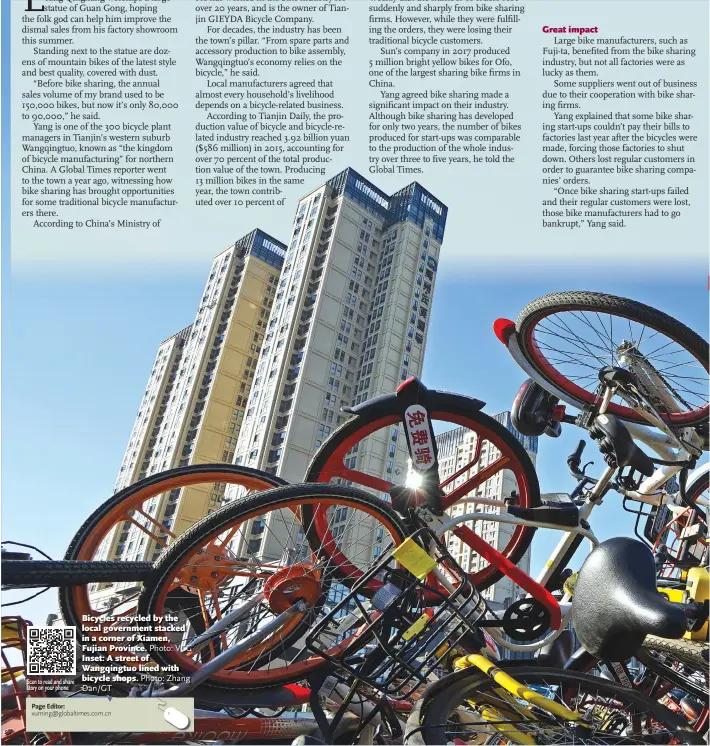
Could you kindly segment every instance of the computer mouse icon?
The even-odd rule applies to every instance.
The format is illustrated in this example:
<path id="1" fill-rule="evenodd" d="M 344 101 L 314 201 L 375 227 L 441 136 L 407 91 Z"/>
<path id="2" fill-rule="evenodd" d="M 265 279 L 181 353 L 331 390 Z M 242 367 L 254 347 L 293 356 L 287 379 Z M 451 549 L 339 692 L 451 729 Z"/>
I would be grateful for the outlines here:
<path id="1" fill-rule="evenodd" d="M 167 722 L 179 730 L 184 730 L 188 728 L 190 724 L 190 718 L 186 715 L 173 707 L 169 707 L 164 710 L 164 717 Z"/>

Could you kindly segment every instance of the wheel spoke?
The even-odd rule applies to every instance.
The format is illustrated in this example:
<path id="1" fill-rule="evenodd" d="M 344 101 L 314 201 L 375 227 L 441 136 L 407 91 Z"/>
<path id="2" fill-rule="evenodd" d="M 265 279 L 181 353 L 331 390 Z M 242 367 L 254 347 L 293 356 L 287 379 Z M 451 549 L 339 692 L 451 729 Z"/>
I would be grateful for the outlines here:
<path id="1" fill-rule="evenodd" d="M 361 471 L 351 469 L 344 467 L 332 475 L 348 481 L 368 487 L 384 493 L 389 493 L 394 484 L 379 477 L 374 476 Z"/>
<path id="2" fill-rule="evenodd" d="M 133 518 L 132 514 L 128 514 L 125 520 L 138 527 L 141 532 L 149 536 L 163 547 L 167 546 L 167 542 L 163 539 L 153 533 L 144 525 Z M 154 518 L 140 509 L 135 509 L 134 512 L 146 518 L 148 522 L 153 523 L 156 527 L 160 527 L 161 531 L 166 533 L 171 539 L 175 538 L 175 534 L 165 527 Z"/>
<path id="3" fill-rule="evenodd" d="M 445 508 L 449 507 L 466 496 L 472 491 L 503 469 L 510 463 L 510 457 L 502 456 L 482 469 L 460 485 L 444 496 L 443 501 Z"/>
<path id="4" fill-rule="evenodd" d="M 617 314 L 593 303 L 589 306 L 553 309 L 534 320 L 530 333 L 534 344 L 530 353 L 542 358 L 541 370 L 548 379 L 551 373 L 547 365 L 561 378 L 551 380 L 572 396 L 587 402 L 593 401 L 599 386 L 597 371 L 608 364 L 632 368 L 638 366 L 637 374 L 640 388 L 657 407 L 664 397 L 670 403 L 659 411 L 672 422 L 693 422 L 688 416 L 699 412 L 708 406 L 706 366 L 692 346 L 687 349 L 674 339 L 673 332 L 667 333 L 645 323 L 632 312 Z M 634 421 L 645 421 L 644 417 L 620 391 L 612 399 L 612 411 Z M 675 398 L 676 405 L 671 407 L 669 397 Z"/>

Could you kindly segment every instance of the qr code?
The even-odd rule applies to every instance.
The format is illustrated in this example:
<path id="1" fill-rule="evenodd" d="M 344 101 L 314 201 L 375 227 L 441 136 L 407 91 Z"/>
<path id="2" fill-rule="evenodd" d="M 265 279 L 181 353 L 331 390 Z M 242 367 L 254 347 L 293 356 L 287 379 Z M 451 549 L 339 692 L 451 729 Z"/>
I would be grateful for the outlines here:
<path id="1" fill-rule="evenodd" d="M 29 626 L 28 631 L 27 675 L 76 675 L 76 626 L 57 627 Z"/>

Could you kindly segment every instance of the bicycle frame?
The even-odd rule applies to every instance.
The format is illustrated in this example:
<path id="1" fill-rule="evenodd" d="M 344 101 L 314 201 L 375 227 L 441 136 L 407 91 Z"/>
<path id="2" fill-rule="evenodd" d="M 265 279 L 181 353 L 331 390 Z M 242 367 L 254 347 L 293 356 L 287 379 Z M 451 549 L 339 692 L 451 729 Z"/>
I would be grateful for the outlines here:
<path id="1" fill-rule="evenodd" d="M 414 436 L 424 432 L 431 447 L 430 458 L 419 468 L 411 467 L 420 478 L 427 501 L 415 511 L 424 524 L 434 529 L 438 537 L 450 531 L 548 609 L 553 632 L 543 640 L 527 644 L 518 644 L 504 640 L 501 634 L 491 628 L 490 636 L 502 647 L 519 652 L 534 652 L 553 641 L 567 625 L 572 610 L 567 596 L 559 604 L 546 587 L 555 574 L 565 566 L 583 539 L 587 539 L 593 548 L 599 543 L 588 523 L 592 512 L 602 499 L 618 469 L 608 467 L 593 487 L 589 489 L 579 510 L 577 526 L 571 527 L 519 518 L 505 512 L 503 502 L 482 498 L 468 498 L 468 494 L 492 475 L 505 468 L 506 457 L 502 456 L 447 493 L 441 492 L 436 444 L 426 404 L 426 389 L 417 381 L 410 379 L 399 387 L 397 394 L 412 385 L 402 398 L 401 422 L 405 430 L 410 457 L 414 456 L 416 447 L 423 442 Z M 491 521 L 519 526 L 560 530 L 565 532 L 538 577 L 534 580 L 464 524 L 477 521 Z M 684 467 L 690 455 L 678 438 L 666 428 L 658 433 L 648 426 L 627 424 L 632 436 L 647 444 L 665 461 L 677 461 L 678 464 L 663 465 L 638 488 L 638 498 L 627 490 L 625 496 L 658 505 L 662 504 L 675 505 L 674 498 L 659 489 Z M 462 500 L 475 504 L 499 507 L 502 513 L 479 512 L 466 514 L 449 519 L 442 511 Z M 242 648 L 242 644 L 223 653 L 201 669 L 201 677 L 206 678 Z M 281 622 L 280 618 L 252 634 L 247 643 L 256 644 L 258 637 L 276 629 Z M 200 638 L 207 639 L 228 622 L 226 618 L 211 627 Z M 240 608 L 229 613 L 229 621 L 240 617 L 244 610 Z M 465 471 L 466 467 L 447 479 L 446 485 Z M 412 427 L 411 414 L 417 414 L 416 429 Z M 442 585 L 446 587 L 445 579 L 434 571 Z M 509 344 L 515 346 L 514 334 L 510 336 Z M 521 367 L 528 370 L 521 355 Z M 557 394 L 564 400 L 563 392 L 552 391 Z"/>
<path id="2" fill-rule="evenodd" d="M 539 592 L 562 567 L 566 557 L 580 536 L 588 540 L 592 549 L 599 543 L 591 528 L 587 528 L 591 514 L 596 506 L 601 504 L 603 495 L 617 470 L 611 467 L 607 467 L 595 486 L 591 489 L 579 510 L 577 527 L 568 528 L 541 522 L 529 521 L 503 513 L 499 514 L 481 512 L 467 513 L 444 521 L 423 507 L 417 513 L 429 525 L 436 524 L 436 531 L 439 538 L 451 531 L 498 568 L 532 596 L 546 605 L 552 611 Z M 456 528 L 462 524 L 477 521 L 490 521 L 530 527 L 560 530 L 565 532 L 548 559 L 543 569 L 534 581 L 517 567 L 511 572 L 506 558 L 484 542 L 469 528 L 465 534 Z M 553 624 L 553 632 L 542 640 L 526 644 L 513 643 L 504 639 L 495 628 L 486 629 L 496 643 L 507 649 L 517 652 L 533 652 L 551 643 L 567 625 L 571 616 L 571 605 L 566 595 L 559 605 L 562 615 L 559 625 Z M 649 444 L 656 447 L 663 456 L 670 455 L 662 449 L 668 447 L 668 438 L 662 434 L 658 434 L 643 426 L 634 426 L 639 438 L 644 437 Z M 668 504 L 670 508 L 676 506 L 674 497 L 664 492 L 662 500 L 653 504 Z M 692 483 L 710 469 L 710 465 L 705 465 L 692 473 Z M 675 473 L 681 470 L 681 466 L 668 468 L 675 470 L 660 483 L 665 483 Z M 466 502 L 488 504 L 492 501 L 472 499 Z M 655 476 L 646 481 L 654 480 Z"/>
<path id="3" fill-rule="evenodd" d="M 542 522 L 529 521 L 503 513 L 499 514 L 480 512 L 468 513 L 443 521 L 424 508 L 419 509 L 419 515 L 429 526 L 435 524 L 438 538 L 451 531 L 477 551 L 483 543 L 486 553 L 479 552 L 537 600 L 545 603 L 538 590 L 546 585 L 558 570 L 562 569 L 567 554 L 580 536 L 589 541 L 592 549 L 599 543 L 591 528 L 585 528 L 595 507 L 601 504 L 603 493 L 616 472 L 616 468 L 608 467 L 595 486 L 589 492 L 579 511 L 579 521 L 576 527 L 569 528 Z M 506 558 L 484 542 L 470 528 L 465 539 L 455 528 L 461 524 L 477 521 L 491 521 L 535 528 L 551 529 L 565 532 L 539 574 L 534 581 L 514 565 L 515 574 L 508 571 Z M 571 605 L 566 595 L 559 604 L 562 614 L 559 626 L 553 624 L 553 632 L 542 640 L 526 644 L 513 643 L 503 638 L 495 628 L 487 628 L 487 632 L 500 646 L 515 652 L 533 652 L 551 643 L 567 625 L 571 617 Z M 710 468 L 705 466 L 693 472 L 693 481 Z M 527 581 L 532 581 L 533 586 L 519 582 L 521 573 Z M 477 503 L 476 497 L 466 502 Z M 672 499 L 668 499 L 667 504 L 674 505 Z M 477 541 L 471 541 L 474 536 Z"/>
<path id="4" fill-rule="evenodd" d="M 469 529 L 470 533 L 484 545 L 488 556 L 482 555 L 496 566 L 534 598 L 544 604 L 551 613 L 552 632 L 542 640 L 530 643 L 514 643 L 507 640 L 493 627 L 485 629 L 500 647 L 516 652 L 534 652 L 554 641 L 566 627 L 571 617 L 571 605 L 566 597 L 559 603 L 546 591 L 553 602 L 553 607 L 543 599 L 540 589 L 545 590 L 545 585 L 561 566 L 568 551 L 578 536 L 586 538 L 593 548 L 599 543 L 593 532 L 582 525 L 582 521 L 586 521 L 598 502 L 588 498 L 579 512 L 580 521 L 577 527 L 565 529 L 557 525 L 540 522 L 534 522 L 503 514 L 492 514 L 479 512 L 464 514 L 444 522 L 432 515 L 419 515 L 428 523 L 439 522 L 436 532 L 440 538 L 448 531 L 456 532 L 456 526 L 462 523 L 485 520 L 527 526 L 533 528 L 544 528 L 565 531 L 565 536 L 560 540 L 540 574 L 534 580 L 515 566 L 516 574 L 509 573 L 506 563 L 510 564 L 508 560 Z M 524 575 L 528 582 L 524 585 L 519 582 L 519 574 Z M 607 469 L 609 480 L 615 470 Z M 440 582 L 445 583 L 443 576 L 437 575 Z"/>
<path id="5" fill-rule="evenodd" d="M 546 587 L 557 571 L 561 570 L 579 545 L 581 537 L 589 540 L 593 548 L 598 542 L 588 524 L 592 511 L 600 503 L 618 469 L 607 467 L 601 477 L 588 492 L 578 514 L 578 525 L 572 528 L 522 519 L 506 514 L 501 502 L 467 496 L 494 473 L 505 467 L 505 462 L 497 459 L 448 493 L 441 493 L 436 444 L 432 437 L 432 460 L 425 465 L 417 467 L 414 456 L 417 442 L 412 436 L 413 429 L 406 419 L 415 410 L 419 417 L 418 426 L 428 434 L 434 434 L 426 407 L 426 389 L 417 381 L 411 378 L 400 386 L 397 393 L 403 392 L 403 411 L 402 416 L 413 473 L 417 475 L 427 498 L 426 504 L 419 507 L 417 513 L 424 524 L 435 530 L 439 539 L 449 530 L 475 552 L 507 576 L 548 610 L 553 633 L 540 642 L 527 644 L 508 643 L 494 628 L 490 630 L 491 637 L 499 644 L 512 651 L 529 652 L 537 650 L 553 641 L 566 626 L 571 614 L 571 607 L 563 609 Z M 565 530 L 565 536 L 560 540 L 539 576 L 534 580 L 464 524 L 483 520 L 535 528 Z M 675 507 L 675 498 L 659 489 L 683 469 L 691 455 L 672 431 L 663 424 L 661 433 L 646 425 L 626 424 L 633 437 L 647 444 L 665 461 L 677 461 L 678 465 L 662 465 L 634 491 L 626 490 L 621 493 L 628 498 L 657 505 L 664 504 Z M 500 506 L 501 513 L 470 513 L 447 520 L 440 513 L 461 500 L 477 505 Z M 613 392 L 609 389 L 599 410 L 602 414 Z M 515 333 L 509 335 L 507 344 L 517 350 Z M 529 370 L 518 350 L 521 366 L 535 379 L 534 371 Z M 465 471 L 465 467 L 448 479 L 446 484 Z M 553 390 L 554 394 L 565 400 L 564 393 Z M 420 392 L 425 396 L 420 400 Z"/>

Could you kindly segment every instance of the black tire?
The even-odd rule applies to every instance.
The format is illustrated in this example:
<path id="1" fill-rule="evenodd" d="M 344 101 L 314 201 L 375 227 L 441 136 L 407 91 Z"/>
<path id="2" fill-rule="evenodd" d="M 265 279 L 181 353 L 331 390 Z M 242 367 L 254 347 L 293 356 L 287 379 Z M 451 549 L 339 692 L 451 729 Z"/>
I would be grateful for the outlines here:
<path id="1" fill-rule="evenodd" d="M 452 741 L 446 734 L 447 720 L 451 711 L 465 700 L 465 696 L 475 688 L 483 689 L 495 684 L 488 676 L 473 668 L 468 668 L 445 677 L 429 686 L 414 707 L 407 722 L 404 743 L 413 746 L 438 746 Z M 626 688 L 599 677 L 551 668 L 535 667 L 506 667 L 505 672 L 520 682 L 532 686 L 551 679 L 563 686 L 568 682 L 576 690 L 587 688 L 614 698 L 614 700 L 650 713 L 654 720 L 664 725 L 680 743 L 693 744 L 704 744 L 704 740 L 679 718 L 662 705 L 631 689 Z M 658 743 L 655 739 L 648 743 Z M 574 743 L 585 743 L 581 740 Z"/>
<path id="2" fill-rule="evenodd" d="M 145 579 L 153 568 L 151 562 L 93 561 L 16 560 L 2 561 L 2 576 L 3 586 L 20 587 L 60 587 L 83 586 L 91 583 L 110 582 L 139 582 Z"/>
<path id="3" fill-rule="evenodd" d="M 226 481 L 235 477 L 253 478 L 269 485 L 278 486 L 286 484 L 284 480 L 250 468 L 229 464 L 195 464 L 169 470 L 151 475 L 119 491 L 99 506 L 84 522 L 72 539 L 66 551 L 64 559 L 70 561 L 85 559 L 87 543 L 95 540 L 97 534 L 101 534 L 101 524 L 110 517 L 111 513 L 120 508 L 121 504 L 135 497 L 144 490 L 158 490 L 159 493 L 165 491 L 158 489 L 161 485 L 174 480 L 183 480 L 193 476 L 196 480 L 203 478 L 207 480 L 216 475 L 224 476 Z M 74 597 L 76 586 L 61 586 L 58 592 L 59 608 L 64 624 L 77 627 L 77 639 L 81 642 L 83 621 L 81 612 L 76 607 Z M 109 654 L 96 651 L 95 656 L 102 656 L 108 663 L 113 660 Z M 192 615 L 193 624 L 197 629 L 205 621 Z M 175 598 L 175 610 L 180 612 L 182 603 L 180 598 Z M 127 687 L 116 682 L 112 688 L 121 691 Z"/>
<path id="4" fill-rule="evenodd" d="M 520 348 L 529 364 L 546 380 L 562 389 L 559 381 L 555 381 L 544 368 L 540 367 L 538 358 L 529 344 L 528 336 L 539 320 L 555 312 L 589 310 L 621 316 L 645 325 L 667 335 L 683 347 L 708 369 L 709 347 L 708 342 L 682 323 L 667 314 L 639 302 L 607 294 L 584 291 L 552 292 L 533 301 L 522 309 L 516 323 Z M 670 423 L 688 425 L 699 424 L 707 421 L 708 407 L 707 404 L 694 415 L 690 412 L 686 413 L 684 418 L 670 416 Z M 643 417 L 626 406 L 621 408 L 611 403 L 609 412 L 628 420 L 648 424 Z M 586 402 L 570 393 L 570 397 L 576 400 L 576 405 L 581 408 Z"/>
<path id="5" fill-rule="evenodd" d="M 355 488 L 324 484 L 304 484 L 285 486 L 259 493 L 251 494 L 214 512 L 184 532 L 160 557 L 145 581 L 138 602 L 138 614 L 153 617 L 156 611 L 158 599 L 164 583 L 171 581 L 171 575 L 185 556 L 199 547 L 210 535 L 224 531 L 232 524 L 244 520 L 246 516 L 258 510 L 278 509 L 281 504 L 285 508 L 302 498 L 342 498 L 348 502 L 362 505 L 368 512 L 381 515 L 399 535 L 397 539 L 400 543 L 406 536 L 406 530 L 398 516 L 385 504 L 368 493 Z M 302 637 L 320 609 L 319 604 L 292 633 L 281 640 L 279 648 L 287 648 Z M 280 677 L 278 673 L 266 682 L 253 680 L 249 685 L 249 689 L 266 688 L 299 681 L 301 676 L 294 678 L 292 673 L 282 672 Z M 146 646 L 154 660 L 162 665 L 172 665 L 176 661 L 166 654 L 160 642 L 147 642 Z M 208 693 L 214 691 L 224 695 L 225 691 L 234 691 L 237 686 L 211 680 L 201 686 L 201 692 Z"/>
<path id="6" fill-rule="evenodd" d="M 663 662 L 666 661 L 678 661 L 686 667 L 695 671 L 701 672 L 705 675 L 706 685 L 704 690 L 694 686 L 696 692 L 703 692 L 706 699 L 708 695 L 707 683 L 708 667 L 707 653 L 708 649 L 708 642 L 682 639 L 667 639 L 649 635 L 645 639 L 642 647 L 636 657 L 649 668 L 659 675 L 669 678 L 675 674 L 678 681 L 686 684 L 694 685 L 686 676 L 682 676 Z"/>
<path id="7" fill-rule="evenodd" d="M 707 509 L 696 504 L 697 498 L 710 487 L 710 472 L 706 472 L 703 473 L 691 483 L 686 486 L 686 496 L 689 502 L 695 507 L 703 521 L 707 521 Z"/>
<path id="8" fill-rule="evenodd" d="M 273 484 L 274 487 L 287 484 L 284 480 L 253 469 L 229 464 L 200 464 L 182 467 L 151 475 L 119 491 L 97 508 L 84 522 L 72 539 L 65 554 L 64 560 L 79 560 L 83 546 L 102 520 L 122 503 L 146 488 L 156 486 L 163 482 L 188 475 L 215 474 L 251 476 Z M 62 618 L 67 625 L 81 627 L 81 616 L 75 608 L 70 589 L 59 588 L 59 606 Z"/>
<path id="9" fill-rule="evenodd" d="M 633 656 L 653 674 L 666 680 L 675 686 L 704 701 L 709 697 L 707 687 L 699 686 L 683 672 L 675 670 L 672 666 L 666 664 L 662 656 L 654 654 L 654 650 L 661 651 L 652 644 L 654 640 L 659 641 L 661 648 L 669 652 L 674 644 L 692 641 L 674 640 L 668 640 L 647 635 L 646 641 L 651 641 L 649 646 L 644 645 Z M 600 667 L 600 660 L 582 648 L 578 648 L 565 665 L 565 670 L 574 671 L 581 673 L 589 673 Z M 683 651 L 689 654 L 687 659 L 691 667 L 698 666 L 699 670 L 707 672 L 707 662 L 697 656 L 702 654 L 703 643 L 693 643 L 693 648 Z M 615 673 L 610 669 L 611 676 L 616 677 Z M 676 660 L 682 660 L 677 654 Z"/>
<path id="10" fill-rule="evenodd" d="M 538 478 L 532 461 L 518 439 L 501 424 L 491 417 L 480 411 L 481 403 L 467 397 L 449 393 L 429 390 L 427 394 L 430 412 L 439 412 L 455 413 L 481 425 L 492 432 L 510 447 L 523 469 L 529 492 L 527 507 L 533 508 L 540 505 L 540 491 Z M 355 415 L 334 431 L 313 458 L 306 474 L 306 482 L 325 482 L 322 473 L 325 465 L 343 441 L 353 438 L 358 431 L 378 420 L 399 413 L 398 405 L 395 397 L 382 397 L 374 401 L 371 407 L 365 406 L 362 412 Z M 514 552 L 505 556 L 516 565 L 520 561 L 529 547 L 535 533 L 535 528 L 526 527 L 523 531 Z M 486 572 L 484 581 L 475 583 L 478 590 L 482 591 L 502 579 L 504 574 L 491 568 L 491 572 Z M 307 523 L 310 518 L 307 514 L 303 516 Z M 343 578 L 342 582 L 347 585 L 347 580 Z"/>

